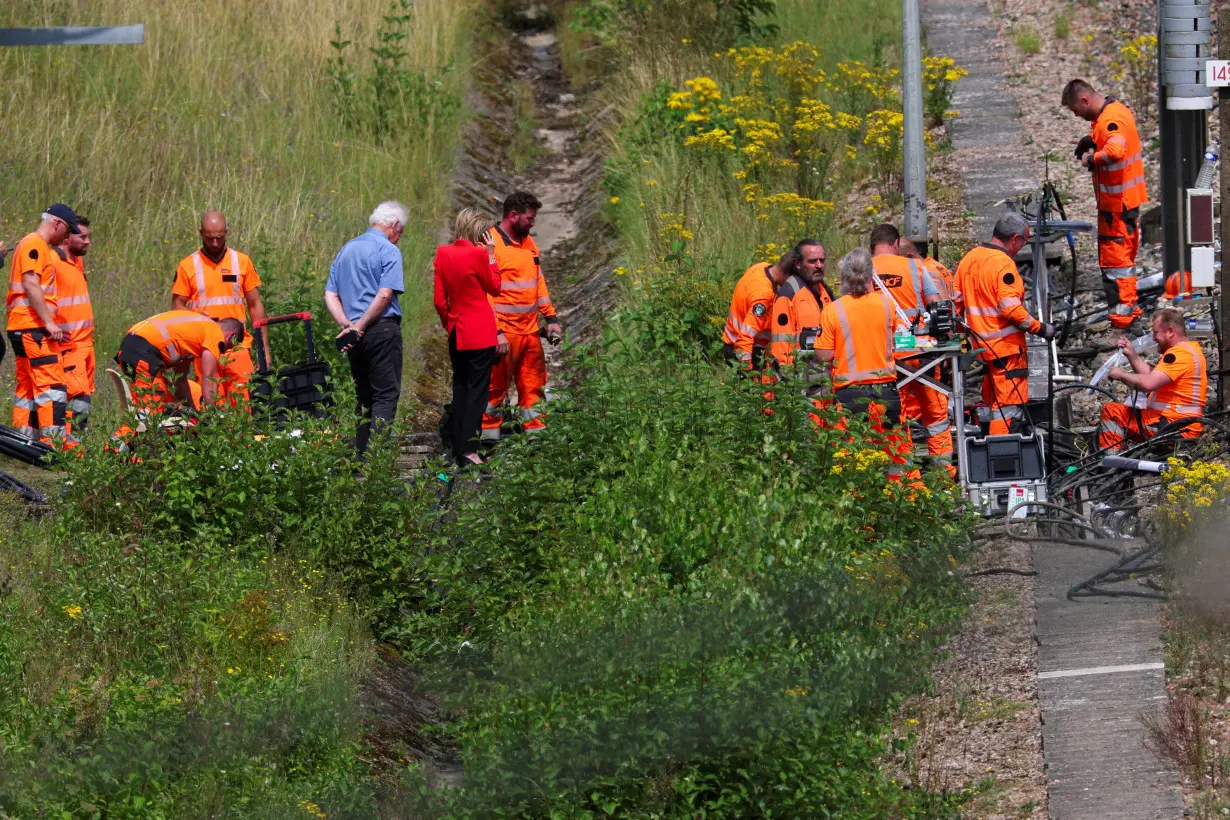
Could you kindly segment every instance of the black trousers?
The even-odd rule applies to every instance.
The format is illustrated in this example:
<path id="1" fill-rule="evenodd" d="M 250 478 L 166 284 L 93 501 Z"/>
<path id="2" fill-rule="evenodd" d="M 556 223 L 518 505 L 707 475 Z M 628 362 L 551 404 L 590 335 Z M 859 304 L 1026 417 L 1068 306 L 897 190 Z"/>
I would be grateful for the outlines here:
<path id="1" fill-rule="evenodd" d="M 900 397 L 895 383 L 889 382 L 878 384 L 855 384 L 835 390 L 835 398 L 849 413 L 867 416 L 870 404 L 875 403 L 886 405 L 885 417 L 887 426 L 897 425 L 900 414 Z"/>
<path id="2" fill-rule="evenodd" d="M 369 327 L 357 343 L 347 354 L 357 396 L 356 411 L 359 417 L 356 432 L 356 447 L 360 454 L 366 452 L 374 424 L 377 434 L 386 433 L 394 420 L 401 389 L 403 348 L 400 322 L 392 318 L 379 319 Z"/>
<path id="3" fill-rule="evenodd" d="M 488 399 L 491 371 L 496 358 L 495 346 L 471 350 L 457 350 L 455 332 L 449 335 L 449 354 L 452 365 L 452 411 L 451 420 L 452 450 L 455 458 L 460 464 L 467 454 L 477 452 L 482 418 Z"/>

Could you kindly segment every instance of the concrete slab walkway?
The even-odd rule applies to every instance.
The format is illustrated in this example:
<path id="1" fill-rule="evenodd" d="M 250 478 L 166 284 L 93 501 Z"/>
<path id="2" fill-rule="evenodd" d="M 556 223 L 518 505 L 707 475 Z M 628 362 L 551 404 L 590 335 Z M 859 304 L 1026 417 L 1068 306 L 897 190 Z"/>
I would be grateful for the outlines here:
<path id="1" fill-rule="evenodd" d="M 1038 680 L 1043 722 L 1042 732 L 1050 817 L 1071 820 L 1094 818 L 1179 818 L 1184 813 L 1177 770 L 1146 749 L 1147 731 L 1140 716 L 1157 710 L 1166 702 L 1158 602 L 1138 599 L 1067 599 L 1067 589 L 1109 566 L 1115 559 L 1108 553 L 1061 545 L 1040 545 L 1034 550 L 1036 626 L 1039 654 Z M 984 240 L 1001 208 L 991 203 L 1036 187 L 1039 169 L 1032 168 L 1019 118 L 1019 110 L 1004 81 L 1004 45 L 985 0 L 921 0 L 929 53 L 952 56 L 970 73 L 959 85 L 953 106 L 961 112 L 950 130 L 966 184 L 966 206 L 974 212 L 977 235 Z"/>

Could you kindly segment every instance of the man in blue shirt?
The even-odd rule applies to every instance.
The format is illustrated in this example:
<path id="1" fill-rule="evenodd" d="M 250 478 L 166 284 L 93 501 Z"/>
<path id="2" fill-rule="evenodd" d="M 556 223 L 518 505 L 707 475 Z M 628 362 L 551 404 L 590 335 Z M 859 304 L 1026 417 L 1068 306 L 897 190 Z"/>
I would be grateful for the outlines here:
<path id="1" fill-rule="evenodd" d="M 377 206 L 370 216 L 370 229 L 344 245 L 332 264 L 325 292 L 325 305 L 341 329 L 337 336 L 342 352 L 347 354 L 356 389 L 358 421 L 355 446 L 362 455 L 367 449 L 374 420 L 378 434 L 392 424 L 400 395 L 402 371 L 401 311 L 397 296 L 404 291 L 402 255 L 396 246 L 408 220 L 407 208 L 399 202 L 387 201 Z"/>

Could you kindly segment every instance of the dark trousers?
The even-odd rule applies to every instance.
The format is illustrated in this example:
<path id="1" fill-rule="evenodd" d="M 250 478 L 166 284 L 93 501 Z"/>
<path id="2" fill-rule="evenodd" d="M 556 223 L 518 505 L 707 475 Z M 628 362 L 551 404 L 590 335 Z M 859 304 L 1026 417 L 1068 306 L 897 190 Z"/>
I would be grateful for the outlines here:
<path id="1" fill-rule="evenodd" d="M 359 416 L 356 432 L 356 447 L 361 455 L 368 447 L 374 423 L 377 434 L 387 431 L 394 419 L 401 389 L 403 347 L 400 322 L 386 318 L 373 323 L 347 355 L 357 394 L 356 412 Z"/>
<path id="2" fill-rule="evenodd" d="M 461 464 L 467 454 L 477 452 L 482 419 L 487 403 L 491 370 L 496 359 L 495 346 L 470 350 L 457 350 L 455 332 L 449 336 L 449 354 L 452 367 L 452 409 L 451 422 L 452 448 L 455 459 Z"/>
<path id="3" fill-rule="evenodd" d="M 883 404 L 886 408 L 883 416 L 887 421 L 887 426 L 892 426 L 898 423 L 900 412 L 900 397 L 895 383 L 888 382 L 879 384 L 857 384 L 839 388 L 835 392 L 836 400 L 852 414 L 868 415 L 870 405 L 874 403 Z"/>

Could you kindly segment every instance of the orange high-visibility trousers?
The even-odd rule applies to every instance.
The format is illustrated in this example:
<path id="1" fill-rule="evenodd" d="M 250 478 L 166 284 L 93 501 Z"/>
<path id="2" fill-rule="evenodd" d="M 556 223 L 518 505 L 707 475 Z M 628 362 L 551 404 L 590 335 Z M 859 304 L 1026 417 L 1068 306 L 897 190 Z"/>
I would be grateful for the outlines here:
<path id="1" fill-rule="evenodd" d="M 233 408 L 250 403 L 249 383 L 255 371 L 255 367 L 250 348 L 246 347 L 236 347 L 223 354 L 218 364 L 218 370 L 215 403 Z M 198 357 L 195 366 L 198 383 L 203 381 L 202 364 Z"/>
<path id="2" fill-rule="evenodd" d="M 1112 325 L 1118 329 L 1126 329 L 1141 312 L 1137 304 L 1137 282 L 1135 262 L 1139 246 L 1138 209 L 1118 213 L 1099 211 L 1097 243 L 1105 293 Z"/>
<path id="3" fill-rule="evenodd" d="M 1153 437 L 1161 427 L 1168 423 L 1182 419 L 1184 416 L 1169 416 L 1158 410 L 1146 408 L 1138 409 L 1119 402 L 1110 402 L 1102 407 L 1097 431 L 1099 448 L 1115 453 L 1126 441 L 1141 442 Z M 1181 432 L 1181 437 L 1187 439 L 1198 438 L 1203 428 L 1202 424 L 1190 424 Z"/>
<path id="4" fill-rule="evenodd" d="M 1024 406 L 1028 399 L 1028 357 L 1024 350 L 1011 355 L 985 362 L 987 370 L 982 383 L 982 398 L 990 407 L 989 435 L 1005 435 L 1010 433 L 1013 423 L 1022 420 L 1025 414 Z"/>
<path id="5" fill-rule="evenodd" d="M 517 389 L 519 413 L 523 431 L 532 433 L 545 427 L 544 419 L 536 406 L 544 399 L 547 376 L 545 360 L 541 340 L 538 335 L 505 333 L 509 343 L 509 350 L 505 355 L 497 359 L 491 373 L 488 402 L 483 418 L 481 438 L 485 440 L 499 440 L 502 422 L 501 407 L 507 395 L 510 384 L 515 383 Z"/>
<path id="6" fill-rule="evenodd" d="M 95 373 L 96 363 L 93 343 L 87 343 L 64 347 L 61 352 L 61 359 L 67 391 L 67 417 L 71 426 L 78 431 L 85 429 L 92 406 L 92 398 L 95 388 Z"/>
<path id="7" fill-rule="evenodd" d="M 916 380 L 900 387 L 902 425 L 908 429 L 907 419 L 914 419 L 920 422 L 926 430 L 928 454 L 932 463 L 946 468 L 952 465 L 954 447 L 948 409 L 948 397 L 943 393 L 927 386 Z M 906 368 L 915 369 L 918 365 L 917 360 L 902 362 Z"/>
<path id="8" fill-rule="evenodd" d="M 52 444 L 57 437 L 71 443 L 71 431 L 67 417 L 67 389 L 60 354 L 60 346 L 41 328 L 11 332 L 7 335 L 15 355 L 16 386 L 12 417 L 14 429 L 31 439 L 38 437 L 43 443 Z"/>

